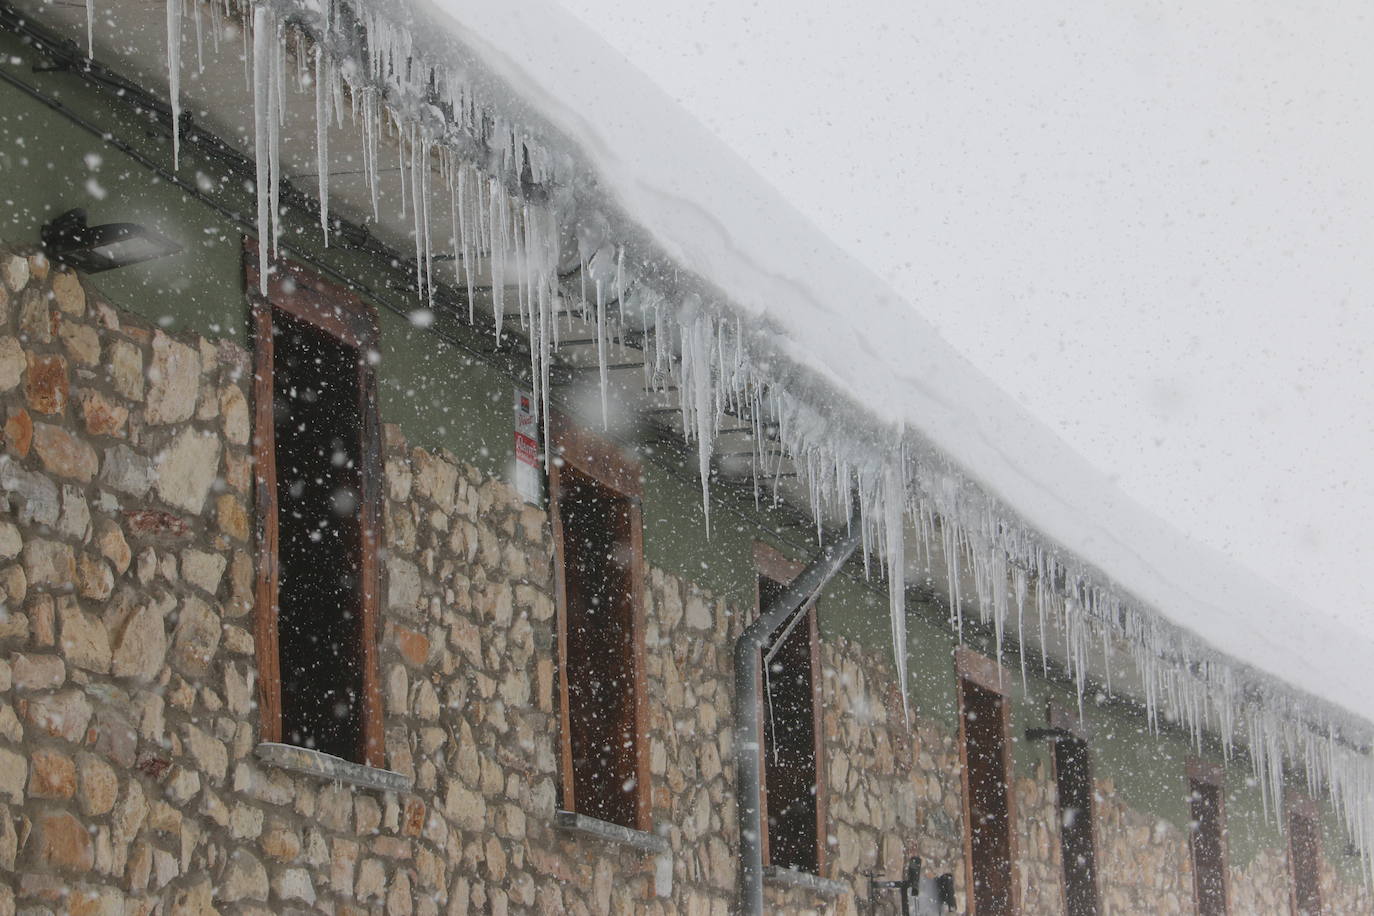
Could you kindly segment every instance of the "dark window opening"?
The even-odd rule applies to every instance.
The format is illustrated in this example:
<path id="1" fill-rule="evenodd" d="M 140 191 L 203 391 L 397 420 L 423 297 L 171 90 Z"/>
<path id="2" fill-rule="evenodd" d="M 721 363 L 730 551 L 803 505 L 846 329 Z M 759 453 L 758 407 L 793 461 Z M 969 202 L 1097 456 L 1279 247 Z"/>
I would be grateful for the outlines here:
<path id="1" fill-rule="evenodd" d="M 562 569 L 565 595 L 564 648 L 567 748 L 572 779 L 565 774 L 564 785 L 573 795 L 563 805 L 581 814 L 631 828 L 640 828 L 639 746 L 636 672 L 635 565 L 638 561 L 632 533 L 636 516 L 632 501 L 567 464 L 559 470 L 558 514 L 562 535 Z"/>
<path id="2" fill-rule="evenodd" d="M 253 437 L 256 564 L 254 635 L 256 645 L 262 741 L 289 743 L 379 768 L 385 761 L 376 644 L 379 585 L 378 543 L 381 457 L 375 374 L 363 356 L 379 346 L 375 312 L 349 290 L 328 283 L 291 262 L 275 261 L 265 297 L 260 295 L 256 244 L 245 240 L 245 281 L 252 307 L 254 335 Z"/>
<path id="3" fill-rule="evenodd" d="M 1076 738 L 1062 737 L 1052 743 L 1059 809 L 1060 835 L 1066 909 L 1068 916 L 1095 916 L 1099 911 L 1095 857 L 1093 814 L 1093 786 L 1086 742 Z"/>
<path id="4" fill-rule="evenodd" d="M 1289 831 L 1290 857 L 1294 886 L 1294 908 L 1298 916 L 1316 916 L 1322 912 L 1322 902 L 1320 884 L 1320 828 L 1314 816 L 1297 810 L 1291 810 L 1288 823 Z"/>
<path id="5" fill-rule="evenodd" d="M 1198 916 L 1224 916 L 1227 910 L 1226 869 L 1224 842 L 1223 803 L 1221 786 L 1193 778 L 1190 795 L 1191 829 L 1190 833 Z"/>
<path id="6" fill-rule="evenodd" d="M 817 874 L 820 868 L 818 805 L 818 768 L 813 642 L 814 608 L 799 612 L 780 632 L 780 639 L 762 650 L 764 743 L 763 790 L 768 864 Z M 758 582 L 760 608 L 766 608 L 784 591 L 785 585 L 763 575 Z"/>
<path id="7" fill-rule="evenodd" d="M 960 685 L 967 786 L 966 805 L 971 852 L 972 911 L 980 916 L 1002 916 L 1014 913 L 1010 823 L 1010 803 L 1007 767 L 1003 696 L 963 678 Z"/>
<path id="8" fill-rule="evenodd" d="M 357 761 L 362 756 L 362 599 L 361 460 L 362 401 L 358 351 L 312 325 L 273 308 L 273 403 L 279 563 L 277 630 L 281 677 L 282 738 L 285 742 Z"/>

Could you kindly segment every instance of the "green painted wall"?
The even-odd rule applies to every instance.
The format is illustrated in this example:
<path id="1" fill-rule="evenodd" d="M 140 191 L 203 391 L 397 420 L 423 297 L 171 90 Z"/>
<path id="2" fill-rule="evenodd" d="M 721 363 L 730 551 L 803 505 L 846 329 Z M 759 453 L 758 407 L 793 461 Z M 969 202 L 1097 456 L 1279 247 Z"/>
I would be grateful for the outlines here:
<path id="1" fill-rule="evenodd" d="M 21 91 L 0 82 L 0 238 L 13 244 L 35 244 L 42 224 L 70 207 L 86 207 L 92 222 L 131 221 L 147 223 L 185 245 L 181 255 L 98 275 L 94 282 L 111 302 L 176 331 L 248 342 L 240 250 L 244 225 L 193 198 Z M 486 362 L 414 325 L 391 308 L 379 307 L 383 346 L 379 368 L 383 420 L 399 424 L 413 444 L 444 448 L 490 473 L 505 474 L 511 451 L 511 379 Z M 715 493 L 711 536 L 707 539 L 694 460 L 663 452 L 646 457 L 645 541 L 648 560 L 746 608 L 754 601 L 753 541 L 765 540 L 800 560 L 815 546 L 811 529 L 791 526 L 784 514 Z M 1131 806 L 1182 827 L 1188 820 L 1184 766 L 1193 749 L 1176 735 L 1150 736 L 1138 712 L 1090 702 L 1086 717 L 1093 730 L 1093 765 L 1098 776 L 1110 776 Z M 32 72 L 33 52 L 9 33 L 0 33 L 0 67 L 59 100 L 72 111 L 169 168 L 170 142 L 124 103 L 93 90 L 71 74 Z M 911 608 L 909 640 L 912 712 L 956 727 L 956 685 L 951 658 L 955 645 L 942 608 L 927 601 Z M 834 580 L 819 601 L 822 633 L 885 648 L 890 640 L 884 582 L 867 580 L 854 562 Z M 356 279 L 404 312 L 414 302 L 403 289 L 388 289 L 388 271 L 364 253 L 320 246 L 314 212 L 287 212 L 283 237 L 296 253 Z M 1246 784 L 1244 763 L 1227 774 L 1231 861 L 1243 867 L 1263 847 L 1282 843 L 1272 821 L 1265 823 L 1257 788 Z M 250 185 L 184 148 L 179 173 L 232 213 L 255 213 Z M 1013 736 L 1043 723 L 1046 700 L 1077 705 L 1069 688 L 1036 677 L 1025 692 L 1016 678 L 1013 691 Z M 1016 740 L 1015 767 L 1048 762 L 1045 746 Z M 434 329 L 462 341 L 473 333 L 441 317 Z M 1327 817 L 1327 850 L 1342 849 L 1345 840 Z M 1353 874 L 1353 858 L 1329 856 L 1340 869 Z"/>

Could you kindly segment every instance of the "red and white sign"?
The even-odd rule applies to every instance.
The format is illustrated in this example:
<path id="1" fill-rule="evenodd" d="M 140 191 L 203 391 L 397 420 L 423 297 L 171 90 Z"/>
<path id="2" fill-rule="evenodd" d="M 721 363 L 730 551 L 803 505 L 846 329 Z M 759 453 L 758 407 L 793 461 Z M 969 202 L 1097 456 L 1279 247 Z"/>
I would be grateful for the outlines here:
<path id="1" fill-rule="evenodd" d="M 517 387 L 514 392 L 514 413 L 515 487 L 526 501 L 542 505 L 544 472 L 539 445 L 539 419 L 533 408 L 532 394 Z"/>

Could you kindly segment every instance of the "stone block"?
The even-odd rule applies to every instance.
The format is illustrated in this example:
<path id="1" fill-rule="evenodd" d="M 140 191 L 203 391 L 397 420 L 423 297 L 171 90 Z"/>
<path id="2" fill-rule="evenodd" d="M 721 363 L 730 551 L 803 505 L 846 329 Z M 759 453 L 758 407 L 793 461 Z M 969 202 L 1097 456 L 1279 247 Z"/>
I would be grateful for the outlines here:
<path id="1" fill-rule="evenodd" d="M 414 448 L 412 452 L 412 464 L 414 471 L 413 484 L 415 492 L 419 497 L 430 500 L 446 514 L 451 514 L 455 506 L 455 491 L 458 475 L 458 468 L 451 463 L 420 448 Z"/>
<path id="2" fill-rule="evenodd" d="M 100 364 L 101 346 L 99 336 L 95 329 L 86 325 L 63 319 L 58 325 L 58 336 L 74 364 L 93 367 Z"/>
<path id="3" fill-rule="evenodd" d="M 98 816 L 109 813 L 114 809 L 114 802 L 120 795 L 120 779 L 114 775 L 114 768 L 94 754 L 83 752 L 77 755 L 77 774 L 80 787 L 78 798 L 81 804 L 81 812 L 90 816 Z"/>
<path id="4" fill-rule="evenodd" d="M 91 704 L 79 690 L 67 689 L 57 693 L 35 697 L 29 700 L 25 715 L 28 723 L 47 736 L 61 738 L 74 744 L 84 741 L 87 726 L 90 721 L 92 712 Z"/>
<path id="5" fill-rule="evenodd" d="M 240 543 L 249 539 L 249 528 L 247 511 L 243 501 L 232 493 L 222 493 L 216 499 L 216 520 L 221 532 Z"/>
<path id="6" fill-rule="evenodd" d="M 101 482 L 122 493 L 140 498 L 146 495 L 152 485 L 154 477 L 153 462 L 148 458 L 135 452 L 126 445 L 120 444 L 106 449 L 100 476 Z"/>
<path id="7" fill-rule="evenodd" d="M 112 384 L 117 393 L 130 400 L 139 401 L 143 400 L 144 386 L 143 353 L 134 343 L 116 340 L 110 344 L 108 352 L 109 372 Z"/>
<path id="8" fill-rule="evenodd" d="M 219 646 L 222 633 L 219 619 L 205 602 L 193 596 L 188 596 L 182 602 L 177 625 L 172 641 L 171 662 L 176 669 L 191 680 L 198 680 L 206 674 L 210 663 Z"/>
<path id="9" fill-rule="evenodd" d="M 127 408 L 115 402 L 98 392 L 88 389 L 77 391 L 76 400 L 88 435 L 124 438 L 129 412 Z"/>
<path id="10" fill-rule="evenodd" d="M 109 597 L 114 588 L 114 575 L 108 563 L 98 555 L 88 552 L 83 552 L 77 557 L 76 580 L 77 591 L 82 597 L 102 601 Z"/>
<path id="11" fill-rule="evenodd" d="M 91 481 L 100 466 L 94 449 L 69 433 L 64 428 L 47 423 L 33 423 L 33 449 L 44 468 L 49 473 L 87 483 Z"/>
<path id="12" fill-rule="evenodd" d="M 125 677 L 140 681 L 150 681 L 155 680 L 163 667 L 168 645 L 162 609 L 156 604 L 150 601 L 137 608 L 122 622 L 118 623 L 113 635 L 113 646 L 111 672 L 117 677 Z"/>
<path id="13" fill-rule="evenodd" d="M 0 337 L 0 392 L 8 392 L 18 386 L 28 365 L 26 356 L 18 340 L 12 336 Z"/>
<path id="14" fill-rule="evenodd" d="M 15 254 L 0 254 L 0 276 L 6 288 L 11 292 L 18 292 L 26 286 L 30 277 L 29 263 L 25 257 Z"/>
<path id="15" fill-rule="evenodd" d="M 22 804 L 25 799 L 25 791 L 28 769 L 24 755 L 5 748 L 0 748 L 0 795 L 7 797 L 13 804 Z"/>
<path id="16" fill-rule="evenodd" d="M 27 410 L 21 407 L 10 409 L 8 417 L 3 428 L 3 435 L 5 446 L 18 457 L 22 458 L 28 455 L 32 442 L 32 420 Z"/>
<path id="17" fill-rule="evenodd" d="M 217 783 L 224 779 L 228 768 L 228 753 L 224 744 L 208 733 L 188 723 L 183 728 L 185 747 L 201 772 Z"/>
<path id="18" fill-rule="evenodd" d="M 421 593 L 421 585 L 419 569 L 412 563 L 400 557 L 389 556 L 386 561 L 387 587 L 387 602 L 389 609 L 412 614 L 418 609 Z"/>
<path id="19" fill-rule="evenodd" d="M 200 375 L 200 357 L 196 350 L 173 339 L 160 330 L 153 334 L 152 359 L 147 371 L 149 383 L 144 418 L 149 425 L 164 425 L 184 422 L 194 415 Z"/>
<path id="20" fill-rule="evenodd" d="M 30 797 L 61 800 L 70 799 L 75 796 L 77 787 L 77 775 L 75 762 L 69 756 L 48 748 L 40 748 L 32 751 L 29 756 L 29 774 L 28 793 Z"/>
<path id="21" fill-rule="evenodd" d="M 75 559 L 71 547 L 64 543 L 40 538 L 31 538 L 25 544 L 22 552 L 24 567 L 28 582 L 32 586 L 69 587 L 75 577 Z"/>
<path id="22" fill-rule="evenodd" d="M 68 665 L 98 673 L 109 672 L 111 661 L 111 651 L 107 632 L 103 624 L 83 611 L 74 597 L 67 595 L 58 599 L 57 615 L 60 628 L 59 637 L 59 648 Z"/>
<path id="23" fill-rule="evenodd" d="M 76 485 L 64 484 L 62 488 L 62 509 L 57 528 L 59 533 L 68 539 L 83 542 L 89 537 L 91 523 L 90 510 L 82 488 Z"/>
<path id="24" fill-rule="evenodd" d="M 419 668 L 424 666 L 428 658 L 430 643 L 429 639 L 422 633 L 400 625 L 395 625 L 392 629 L 393 640 L 406 663 L 414 668 Z"/>
<path id="25" fill-rule="evenodd" d="M 68 268 L 61 268 L 51 273 L 51 287 L 55 304 L 65 314 L 77 317 L 84 315 L 86 310 L 86 293 L 76 272 Z"/>
<path id="26" fill-rule="evenodd" d="M 230 443 L 236 445 L 245 445 L 249 442 L 251 434 L 250 414 L 246 397 L 237 385 L 226 385 L 219 393 L 219 406 L 224 438 Z"/>
<path id="27" fill-rule="evenodd" d="M 181 552 L 181 575 L 189 583 L 213 596 L 218 590 L 219 584 L 228 563 L 224 555 L 188 548 Z"/>
<path id="28" fill-rule="evenodd" d="M 62 685 L 66 678 L 66 667 L 62 659 L 55 656 L 18 653 L 12 657 L 12 679 L 14 689 L 22 691 L 33 691 L 54 689 Z"/>
<path id="29" fill-rule="evenodd" d="M 190 525 L 179 516 L 160 510 L 126 510 L 124 514 L 129 533 L 136 537 L 178 538 L 187 536 L 190 532 Z M 156 571 L 157 559 L 155 552 L 151 548 L 143 555 L 152 558 L 148 561 L 153 568 L 145 575 L 141 567 L 139 573 L 140 579 L 148 579 Z M 140 565 L 145 561 L 140 556 Z"/>
<path id="30" fill-rule="evenodd" d="M 87 872 L 94 866 L 94 853 L 91 833 L 72 815 L 65 812 L 49 812 L 38 815 L 35 819 L 32 836 L 26 846 L 30 851 L 31 861 L 37 866 L 81 873 Z"/>
<path id="31" fill-rule="evenodd" d="M 112 564 L 117 575 L 122 575 L 129 567 L 132 557 L 131 551 L 120 525 L 112 519 L 102 517 L 95 522 L 95 545 L 102 555 Z"/>
<path id="32" fill-rule="evenodd" d="M 157 491 L 161 499 L 173 506 L 195 514 L 203 512 L 205 500 L 217 475 L 219 466 L 220 444 L 217 438 L 187 427 L 181 431 L 167 448 L 160 453 L 156 461 Z"/>
<path id="33" fill-rule="evenodd" d="M 247 899 L 265 901 L 268 896 L 269 888 L 267 872 L 262 863 L 250 853 L 242 849 L 236 849 L 231 853 L 223 875 L 218 882 L 217 898 L 227 903 L 231 903 Z"/>
<path id="34" fill-rule="evenodd" d="M 54 526 L 58 523 L 60 512 L 59 491 L 56 484 L 44 475 L 25 470 L 7 455 L 0 455 L 0 489 L 6 492 L 17 504 L 17 514 L 21 523 Z"/>
<path id="35" fill-rule="evenodd" d="M 17 319 L 20 332 L 28 343 L 46 343 L 51 341 L 54 319 L 46 295 L 40 289 L 27 289 L 20 295 Z"/>
<path id="36" fill-rule="evenodd" d="M 27 403 L 30 409 L 38 413 L 50 415 L 60 415 L 65 412 L 69 397 L 69 379 L 66 358 L 56 355 L 41 355 L 29 353 L 27 357 L 25 392 Z"/>

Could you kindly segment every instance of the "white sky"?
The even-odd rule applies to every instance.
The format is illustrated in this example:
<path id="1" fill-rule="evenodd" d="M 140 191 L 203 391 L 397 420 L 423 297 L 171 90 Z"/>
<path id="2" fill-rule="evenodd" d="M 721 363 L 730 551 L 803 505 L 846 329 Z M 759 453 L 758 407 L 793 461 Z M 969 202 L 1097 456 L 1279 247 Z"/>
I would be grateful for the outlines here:
<path id="1" fill-rule="evenodd" d="M 958 349 L 1143 504 L 1295 594 L 1374 635 L 1374 605 L 1361 575 L 1374 564 L 1374 83 L 1374 13 L 1362 3 L 1226 2 L 1167 6 L 1150 0 L 973 5 L 962 2 L 771 0 L 717 2 L 560 0 L 731 146 L 838 242 L 892 284 Z"/>

